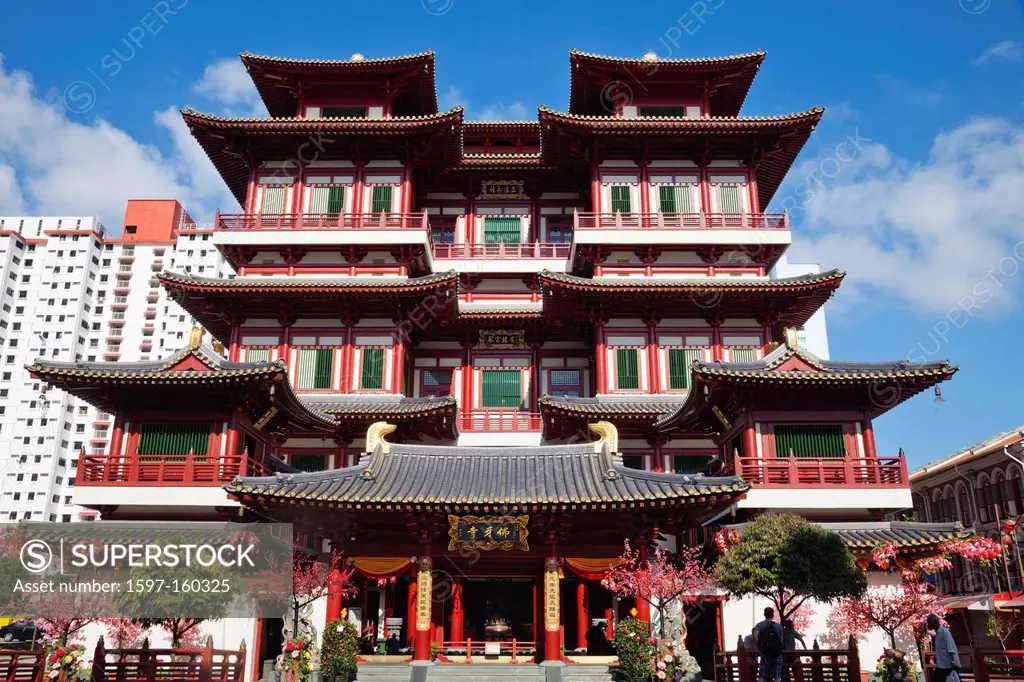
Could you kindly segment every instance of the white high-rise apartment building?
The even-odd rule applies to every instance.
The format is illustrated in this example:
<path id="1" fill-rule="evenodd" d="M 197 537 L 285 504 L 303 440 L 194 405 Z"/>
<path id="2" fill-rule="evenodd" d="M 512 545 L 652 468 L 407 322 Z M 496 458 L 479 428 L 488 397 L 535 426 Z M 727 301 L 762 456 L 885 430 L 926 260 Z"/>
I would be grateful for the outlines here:
<path id="1" fill-rule="evenodd" d="M 47 391 L 24 370 L 37 359 L 90 362 L 151 360 L 163 357 L 185 344 L 193 318 L 167 297 L 156 277 L 163 269 L 216 278 L 230 272 L 218 250 L 210 244 L 212 231 L 198 226 L 176 200 L 129 200 L 120 236 L 111 236 L 96 217 L 0 217 L 0 403 L 0 520 L 69 521 L 93 517 L 96 513 L 71 504 L 80 453 L 101 454 L 107 450 L 112 417 L 62 391 Z"/>

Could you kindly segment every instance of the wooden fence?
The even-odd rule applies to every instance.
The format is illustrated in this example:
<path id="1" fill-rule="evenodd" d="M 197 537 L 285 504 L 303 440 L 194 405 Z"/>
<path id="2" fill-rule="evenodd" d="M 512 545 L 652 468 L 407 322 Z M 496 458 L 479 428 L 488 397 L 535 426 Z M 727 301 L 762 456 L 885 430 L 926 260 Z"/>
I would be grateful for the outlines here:
<path id="1" fill-rule="evenodd" d="M 783 652 L 782 682 L 860 682 L 861 677 L 859 655 L 856 642 L 851 638 L 847 649 L 820 649 L 816 641 L 812 649 Z M 758 652 L 745 650 L 740 638 L 735 651 L 715 652 L 715 682 L 755 682 L 758 678 Z"/>
<path id="2" fill-rule="evenodd" d="M 212 638 L 208 638 L 205 647 L 198 649 L 151 649 L 147 638 L 140 649 L 107 649 L 101 636 L 94 652 L 91 682 L 243 682 L 246 650 L 244 639 L 239 650 L 228 650 L 214 649 Z"/>
<path id="3" fill-rule="evenodd" d="M 42 649 L 26 650 L 2 649 L 0 653 L 0 673 L 2 682 L 43 682 L 45 665 L 44 658 L 45 653 Z"/>
<path id="4" fill-rule="evenodd" d="M 1024 679 L 1024 650 L 1012 650 L 969 648 L 959 648 L 961 667 L 961 679 L 965 682 L 1004 682 Z M 926 682 L 930 682 L 934 679 L 935 653 L 927 650 L 924 654 L 924 676 Z"/>

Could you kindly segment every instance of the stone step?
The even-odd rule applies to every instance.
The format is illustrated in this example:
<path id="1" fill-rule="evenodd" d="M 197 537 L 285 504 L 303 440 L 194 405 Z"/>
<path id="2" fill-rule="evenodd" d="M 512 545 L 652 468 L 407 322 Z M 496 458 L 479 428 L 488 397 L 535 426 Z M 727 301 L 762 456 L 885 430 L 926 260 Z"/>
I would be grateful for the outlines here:
<path id="1" fill-rule="evenodd" d="M 610 671 L 608 666 L 600 665 L 568 665 L 564 670 L 562 676 L 562 682 L 610 682 L 616 679 Z"/>
<path id="2" fill-rule="evenodd" d="M 515 665 L 501 664 L 497 665 L 479 664 L 458 665 L 442 664 L 430 668 L 427 677 L 427 682 L 467 682 L 471 680 L 475 682 L 544 682 L 544 673 L 539 666 L 532 664 L 519 664 Z"/>

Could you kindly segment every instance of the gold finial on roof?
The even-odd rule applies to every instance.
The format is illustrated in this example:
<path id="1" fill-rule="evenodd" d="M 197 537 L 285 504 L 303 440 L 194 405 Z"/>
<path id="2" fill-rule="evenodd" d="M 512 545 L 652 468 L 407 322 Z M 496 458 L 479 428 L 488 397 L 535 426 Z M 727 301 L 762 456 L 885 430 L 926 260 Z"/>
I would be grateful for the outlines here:
<path id="1" fill-rule="evenodd" d="M 205 330 L 201 325 L 196 325 L 190 330 L 189 337 L 189 346 L 192 348 L 197 348 L 201 345 Z"/>
<path id="2" fill-rule="evenodd" d="M 607 421 L 599 421 L 599 422 L 588 424 L 588 428 L 593 432 L 599 435 L 601 439 L 594 443 L 594 450 L 597 454 L 601 452 L 603 444 L 607 443 L 610 453 L 618 452 L 618 432 L 616 427 L 611 423 Z"/>
<path id="3" fill-rule="evenodd" d="M 794 327 L 785 327 L 783 330 L 784 338 L 786 346 L 791 350 L 797 350 L 799 345 L 798 340 L 797 329 Z"/>
<path id="4" fill-rule="evenodd" d="M 219 355 L 224 355 L 224 346 L 222 342 L 215 338 L 212 342 L 212 347 L 215 352 Z"/>
<path id="5" fill-rule="evenodd" d="M 382 421 L 371 424 L 368 428 L 366 438 L 366 451 L 371 454 L 375 452 L 378 445 L 380 446 L 383 454 L 388 454 L 390 451 L 390 443 L 385 440 L 385 436 L 395 432 L 398 426 Z"/>

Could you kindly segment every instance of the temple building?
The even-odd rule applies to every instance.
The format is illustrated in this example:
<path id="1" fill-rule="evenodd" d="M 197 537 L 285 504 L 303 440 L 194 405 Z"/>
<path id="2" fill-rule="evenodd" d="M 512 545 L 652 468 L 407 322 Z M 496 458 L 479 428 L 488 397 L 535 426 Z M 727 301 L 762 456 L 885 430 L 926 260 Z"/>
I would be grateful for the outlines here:
<path id="1" fill-rule="evenodd" d="M 317 551 L 338 550 L 360 577 L 360 592 L 346 601 L 332 593 L 316 614 L 318 628 L 343 612 L 419 661 L 431 659 L 431 645 L 455 661 L 472 654 L 555 662 L 587 654 L 590 627 L 602 620 L 608 640 L 631 609 L 650 620 L 645 604 L 616 599 L 599 581 L 629 542 L 640 549 L 706 544 L 718 526 L 741 524 L 764 512 L 791 511 L 832 527 L 860 551 L 880 537 L 912 547 L 933 545 L 960 531 L 950 525 L 888 522 L 885 514 L 913 505 L 903 454 L 877 453 L 872 422 L 904 401 L 954 376 L 947 362 L 849 362 L 821 357 L 800 343 L 801 331 L 833 295 L 845 276 L 836 270 L 779 276 L 774 272 L 792 240 L 788 215 L 767 211 L 773 196 L 824 112 L 819 107 L 784 115 L 742 116 L 739 111 L 765 56 L 762 52 L 708 59 L 621 59 L 571 51 L 568 111 L 540 107 L 536 121 L 466 122 L 461 108 L 438 111 L 433 52 L 383 59 L 312 60 L 240 55 L 271 116 L 235 119 L 185 109 L 183 118 L 243 208 L 216 216 L 212 241 L 238 274 L 224 279 L 167 271 L 157 275 L 168 296 L 197 320 L 190 344 L 165 359 L 130 363 L 35 362 L 31 375 L 115 416 L 109 452 L 82 457 L 74 501 L 111 519 L 179 520 L 198 519 L 277 520 L 293 523 L 301 543 Z M 706 668 L 716 647 L 729 647 L 750 630 L 755 603 L 707 595 L 686 643 Z M 256 620 L 246 625 L 255 655 L 252 670 L 277 653 L 281 622 Z M 200 325 L 217 340 L 207 346 Z"/>

